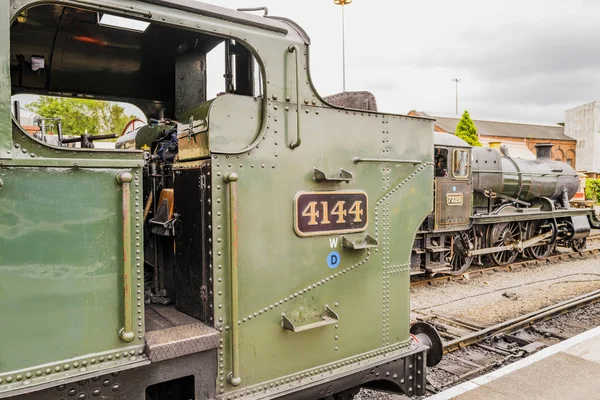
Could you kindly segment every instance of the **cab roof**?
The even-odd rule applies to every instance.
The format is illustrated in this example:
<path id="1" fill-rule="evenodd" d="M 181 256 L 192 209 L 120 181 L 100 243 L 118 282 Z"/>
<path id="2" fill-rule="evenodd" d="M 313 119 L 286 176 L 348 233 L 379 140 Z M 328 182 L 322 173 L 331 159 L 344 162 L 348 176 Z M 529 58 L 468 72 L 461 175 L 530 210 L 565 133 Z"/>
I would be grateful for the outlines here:
<path id="1" fill-rule="evenodd" d="M 434 145 L 437 146 L 461 147 L 464 148 L 470 148 L 473 147 L 463 140 L 453 134 L 447 133 L 438 132 L 434 132 Z"/>
<path id="2" fill-rule="evenodd" d="M 228 8 L 205 3 L 194 0 L 137 0 L 143 2 L 168 7 L 174 9 L 190 12 L 231 22 L 238 23 L 287 35 L 290 27 L 303 39 L 306 44 L 310 44 L 310 38 L 302 28 L 294 22 L 286 18 L 270 16 L 268 14 L 268 8 L 264 8 L 264 15 L 262 16 L 247 12 L 233 10 Z"/>

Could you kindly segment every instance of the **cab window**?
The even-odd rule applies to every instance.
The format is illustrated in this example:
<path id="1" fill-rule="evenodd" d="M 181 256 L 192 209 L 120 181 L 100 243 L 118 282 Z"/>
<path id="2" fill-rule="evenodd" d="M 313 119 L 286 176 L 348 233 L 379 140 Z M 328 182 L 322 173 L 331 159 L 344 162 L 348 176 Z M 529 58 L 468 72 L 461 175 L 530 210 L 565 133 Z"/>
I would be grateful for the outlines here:
<path id="1" fill-rule="evenodd" d="M 229 94 L 262 98 L 264 81 L 259 63 L 253 52 L 241 42 L 228 38 L 214 35 L 210 32 L 183 29 L 179 27 L 58 4 L 53 4 L 37 5 L 21 13 L 11 26 L 10 37 L 10 67 L 12 95 L 27 94 L 47 97 L 59 94 L 75 98 L 88 109 L 86 102 L 95 100 L 120 104 L 129 102 L 140 112 L 132 112 L 126 107 L 127 116 L 152 125 L 172 124 L 188 111 L 221 94 Z M 58 117 L 66 135 L 82 136 L 86 129 L 68 129 L 78 118 L 57 109 L 51 116 L 35 111 L 52 134 L 58 132 Z M 110 111 L 86 134 L 97 136 L 120 135 L 124 127 L 120 125 L 110 128 Z M 37 137 L 54 139 L 41 128 Z M 90 138 L 98 144 L 115 138 Z M 71 144 L 71 138 L 65 138 L 62 144 Z M 132 122 L 128 127 L 137 126 Z"/>
<path id="2" fill-rule="evenodd" d="M 468 166 L 469 154 L 468 150 L 454 150 L 453 161 L 454 159 L 453 166 L 453 176 L 456 178 L 466 178 L 468 175 Z"/>
<path id="3" fill-rule="evenodd" d="M 435 148 L 435 157 L 434 161 L 435 165 L 435 177 L 444 177 L 448 176 L 448 150 L 443 148 Z"/>

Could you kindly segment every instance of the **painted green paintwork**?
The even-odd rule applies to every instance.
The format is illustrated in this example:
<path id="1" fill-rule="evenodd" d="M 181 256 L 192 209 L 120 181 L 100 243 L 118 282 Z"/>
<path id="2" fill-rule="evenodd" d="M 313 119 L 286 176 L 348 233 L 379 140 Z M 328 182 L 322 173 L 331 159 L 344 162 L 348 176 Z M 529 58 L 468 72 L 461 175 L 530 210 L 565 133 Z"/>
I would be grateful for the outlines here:
<path id="1" fill-rule="evenodd" d="M 1 39 L 0 44 L 0 159 L 10 157 L 9 152 L 12 146 L 10 133 L 11 119 L 10 85 L 9 70 L 10 64 L 9 41 Z M 0 37 L 5 38 L 9 37 L 9 11 L 10 3 L 5 1 L 0 4 Z"/>
<path id="2" fill-rule="evenodd" d="M 121 205 L 122 201 L 122 190 L 115 178 L 120 169 L 20 168 L 0 168 L 0 178 L 4 183 L 0 193 L 0 318 L 3 326 L 0 353 L 0 377 L 6 383 L 10 376 L 15 384 L 17 375 L 35 374 L 40 365 L 58 363 L 64 369 L 64 365 L 87 361 L 89 372 L 99 368 L 91 364 L 92 354 L 111 353 L 126 348 L 137 351 L 144 342 L 138 339 L 130 345 L 119 340 L 118 331 L 123 325 L 123 250 Z M 137 311 L 137 302 L 130 300 L 130 305 Z M 130 217 L 135 227 L 135 216 Z M 61 377 L 62 373 L 56 373 L 56 379 Z M 0 392 L 7 390 L 4 384 Z"/>
<path id="3" fill-rule="evenodd" d="M 334 378 L 339 372 L 364 370 L 369 364 L 399 358 L 409 345 L 409 258 L 415 232 L 432 205 L 432 120 L 335 109 L 326 105 L 312 87 L 308 62 L 308 46 L 290 25 L 287 35 L 148 3 L 125 0 L 72 1 L 68 3 L 94 9 L 132 7 L 150 12 L 152 21 L 229 37 L 248 45 L 259 60 L 263 73 L 264 97 L 251 106 L 235 96 L 220 96 L 213 104 L 209 116 L 208 144 L 212 155 L 212 213 L 215 326 L 222 331 L 223 348 L 219 350 L 219 375 L 215 377 L 220 395 L 273 383 L 275 392 Z M 129 347 L 116 336 L 122 324 L 121 225 L 120 213 L 121 189 L 114 177 L 122 170 L 140 171 L 141 153 L 57 149 L 38 142 L 12 127 L 14 160 L 0 166 L 4 186 L 0 191 L 0 232 L 6 237 L 0 244 L 0 314 L 15 320 L 0 350 L 0 376 L 21 367 L 35 374 L 37 364 L 64 365 L 69 358 L 89 358 L 90 352 L 109 352 Z M 345 189 L 365 190 L 369 197 L 369 224 L 366 232 L 380 242 L 376 249 L 352 251 L 340 248 L 340 235 L 300 238 L 293 231 L 293 199 L 300 190 L 339 190 Z M 240 387 L 233 387 L 224 379 L 232 368 L 231 326 L 239 321 L 232 321 L 228 183 L 222 179 L 227 172 L 237 172 L 239 264 Z M 326 304 L 339 316 L 339 323 L 293 334 L 281 327 L 281 313 L 309 322 L 318 319 Z M 355 173 L 351 183 L 315 183 L 311 177 L 314 166 L 332 175 L 341 168 Z M 422 164 L 353 163 L 353 157 L 422 160 Z M 343 256 L 338 269 L 328 268 L 326 258 L 333 249 Z M 15 13 L 38 0 L 11 0 Z M 293 151 L 288 145 L 298 137 L 297 126 L 301 127 L 302 144 Z M 134 190 L 132 220 L 142 208 Z M 13 238 L 22 220 L 31 228 Z M 290 54 L 289 46 L 298 46 L 299 51 Z M 136 338 L 134 350 L 144 343 Z M 89 159 L 90 164 L 80 165 L 80 159 Z M 332 250 L 330 239 L 339 240 Z M 0 131 L 6 137 L 10 126 Z M 12 282 L 8 290 L 2 282 Z"/>
<path id="4" fill-rule="evenodd" d="M 246 153 L 230 156 L 214 154 L 212 161 L 213 167 L 214 242 L 215 286 L 215 318 L 224 330 L 225 348 L 223 371 L 231 371 L 231 345 L 227 329 L 237 321 L 231 321 L 228 228 L 227 186 L 222 177 L 229 171 L 239 174 L 238 188 L 240 348 L 242 389 L 276 381 L 281 377 L 301 374 L 388 347 L 409 346 L 409 261 L 412 241 L 418 227 L 432 206 L 432 121 L 357 112 L 347 112 L 323 107 L 303 107 L 302 112 L 303 144 L 293 151 L 286 144 L 294 133 L 297 113 L 292 109 L 285 111 L 286 104 L 272 102 L 269 107 L 269 126 L 259 146 Z M 349 189 L 365 190 L 369 197 L 369 224 L 367 233 L 379 241 L 378 249 L 354 251 L 340 248 L 341 235 L 301 238 L 295 235 L 293 228 L 293 199 L 299 190 L 345 190 Z M 281 314 L 301 316 L 309 323 L 320 317 L 326 304 L 339 314 L 340 323 L 298 333 L 284 330 L 281 325 Z M 341 168 L 354 173 L 351 183 L 315 183 L 312 179 L 313 166 L 333 174 Z M 210 149 L 218 153 L 219 144 L 227 141 L 229 150 L 237 139 L 234 130 L 228 132 L 209 129 Z M 423 160 L 424 164 L 353 163 L 353 157 Z M 329 269 L 326 256 L 333 250 L 341 253 L 342 261 L 338 269 Z M 242 149 L 249 142 L 242 137 L 238 143 Z M 339 239 L 337 247 L 332 249 L 330 239 Z M 236 390 L 231 386 L 225 386 L 224 393 Z M 210 115 L 211 127 L 216 118 Z"/>

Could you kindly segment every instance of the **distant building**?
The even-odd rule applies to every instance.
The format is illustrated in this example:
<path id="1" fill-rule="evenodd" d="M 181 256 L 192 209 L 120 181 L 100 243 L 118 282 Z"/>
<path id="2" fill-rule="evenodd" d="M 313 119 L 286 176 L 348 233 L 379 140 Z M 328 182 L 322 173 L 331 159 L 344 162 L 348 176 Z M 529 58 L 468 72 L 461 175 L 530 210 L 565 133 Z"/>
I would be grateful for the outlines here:
<path id="1" fill-rule="evenodd" d="M 600 103 L 596 101 L 565 111 L 565 134 L 570 137 L 577 140 L 577 154 L 576 171 L 585 173 L 591 177 L 596 177 L 600 172 Z"/>
<path id="2" fill-rule="evenodd" d="M 576 162 L 577 141 L 565 134 L 565 128 L 559 125 L 545 125 L 479 120 L 473 120 L 482 144 L 486 145 L 499 142 L 507 147 L 511 156 L 529 159 L 535 159 L 535 145 L 541 143 L 553 143 L 552 159 L 568 163 L 575 168 Z M 418 111 L 411 111 L 409 115 L 436 118 L 435 131 L 454 134 L 460 118 L 456 117 L 446 117 L 431 115 Z"/>

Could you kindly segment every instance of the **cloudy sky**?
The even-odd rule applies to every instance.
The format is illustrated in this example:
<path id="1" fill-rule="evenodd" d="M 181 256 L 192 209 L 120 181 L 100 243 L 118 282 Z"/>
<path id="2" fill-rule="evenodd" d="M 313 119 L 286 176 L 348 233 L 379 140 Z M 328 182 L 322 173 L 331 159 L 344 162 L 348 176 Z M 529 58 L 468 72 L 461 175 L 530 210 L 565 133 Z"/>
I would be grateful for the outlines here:
<path id="1" fill-rule="evenodd" d="M 600 99 L 600 52 L 597 47 L 600 31 L 600 0 L 505 0 L 501 2 L 474 0 L 449 1 L 445 0 L 400 1 L 386 0 L 354 0 L 346 9 L 347 90 L 369 90 L 375 94 L 381 111 L 405 113 L 412 109 L 431 111 L 440 114 L 455 114 L 455 85 L 452 79 L 459 78 L 459 110 L 468 109 L 474 118 L 549 123 L 564 121 L 564 110 L 589 102 Z M 270 14 L 289 17 L 299 23 L 311 36 L 311 68 L 316 87 L 323 96 L 342 91 L 341 9 L 330 0 L 203 0 L 207 2 L 231 8 L 263 5 L 268 6 Z"/>

